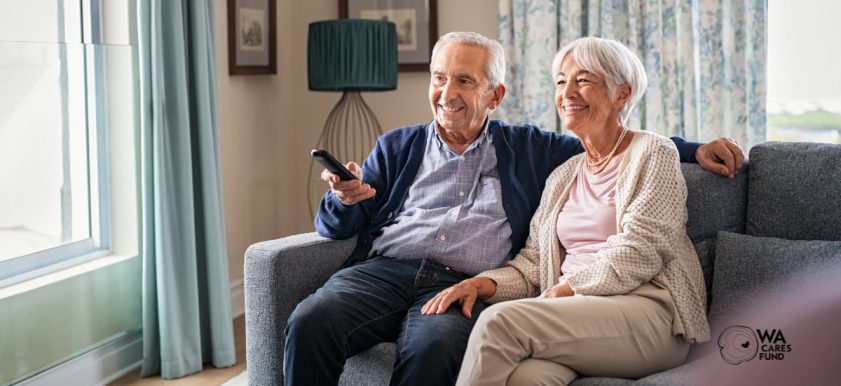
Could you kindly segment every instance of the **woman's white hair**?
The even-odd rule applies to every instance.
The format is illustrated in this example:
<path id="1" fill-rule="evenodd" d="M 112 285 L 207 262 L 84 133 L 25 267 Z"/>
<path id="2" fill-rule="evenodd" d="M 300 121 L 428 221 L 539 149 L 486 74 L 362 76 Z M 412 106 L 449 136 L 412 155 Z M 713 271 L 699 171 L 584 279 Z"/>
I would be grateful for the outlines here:
<path id="1" fill-rule="evenodd" d="M 627 102 L 619 111 L 619 118 L 620 124 L 624 125 L 634 107 L 642 97 L 647 87 L 647 77 L 644 66 L 638 55 L 629 47 L 615 40 L 593 37 L 585 37 L 576 40 L 562 47 L 555 56 L 552 64 L 553 84 L 557 79 L 560 69 L 561 63 L 567 54 L 571 53 L 575 62 L 584 69 L 597 75 L 604 79 L 613 100 L 616 100 L 616 91 L 619 85 L 630 84 L 632 89 L 630 97 Z"/>
<path id="2" fill-rule="evenodd" d="M 433 48 L 430 65 L 430 71 L 434 71 L 433 67 L 440 48 L 447 44 L 459 44 L 484 48 L 488 53 L 488 61 L 485 67 L 485 72 L 490 84 L 490 89 L 495 89 L 498 85 L 503 84 L 505 69 L 505 60 L 503 48 L 499 42 L 495 40 L 487 38 L 475 32 L 450 32 L 440 38 Z"/>

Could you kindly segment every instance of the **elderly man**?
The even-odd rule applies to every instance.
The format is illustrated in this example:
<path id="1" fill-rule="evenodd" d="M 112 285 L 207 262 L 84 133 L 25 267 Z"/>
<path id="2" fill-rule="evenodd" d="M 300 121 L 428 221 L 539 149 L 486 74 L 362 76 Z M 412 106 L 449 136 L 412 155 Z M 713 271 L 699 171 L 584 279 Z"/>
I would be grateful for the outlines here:
<path id="1" fill-rule="evenodd" d="M 450 33 L 441 38 L 433 50 L 429 93 L 434 119 L 432 123 L 393 130 L 380 137 L 374 150 L 360 169 L 354 162 L 347 166 L 361 181 L 341 181 L 327 170 L 321 175 L 333 189 L 322 199 L 316 222 L 317 231 L 323 236 L 340 239 L 358 236 L 357 247 L 341 269 L 322 288 L 299 304 L 290 318 L 286 332 L 285 379 L 288 385 L 318 385 L 337 384 L 346 359 L 383 341 L 394 341 L 398 347 L 392 382 L 401 385 L 454 385 L 473 324 L 487 304 L 481 300 L 450 309 L 438 316 L 421 315 L 422 307 L 437 293 L 480 272 L 502 266 L 523 247 L 547 177 L 558 166 L 584 149 L 578 139 L 546 132 L 530 126 L 510 126 L 487 117 L 503 100 L 504 53 L 499 43 L 474 33 Z M 741 166 L 744 154 L 737 145 L 724 138 L 702 146 L 673 137 L 683 162 L 699 161 L 705 168 L 731 177 Z"/>

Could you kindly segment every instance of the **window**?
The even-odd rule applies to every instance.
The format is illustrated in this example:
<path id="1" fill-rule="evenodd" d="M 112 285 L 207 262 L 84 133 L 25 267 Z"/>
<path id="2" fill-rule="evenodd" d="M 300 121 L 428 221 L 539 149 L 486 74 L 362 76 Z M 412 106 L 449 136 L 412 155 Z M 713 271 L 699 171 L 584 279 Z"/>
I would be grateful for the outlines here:
<path id="1" fill-rule="evenodd" d="M 58 263 L 88 259 L 107 253 L 109 246 L 108 205 L 105 153 L 103 48 L 100 44 L 99 0 L 29 0 L 25 2 L 5 2 L 0 16 L 0 182 L 0 282 L 21 274 L 32 273 Z"/>
<path id="2" fill-rule="evenodd" d="M 841 35 L 841 24 L 836 20 L 841 11 L 841 2 L 828 0 L 768 0 L 768 80 L 767 108 L 768 141 L 801 141 L 835 143 L 841 144 L 841 70 L 841 49 L 838 49 L 837 36 Z"/>

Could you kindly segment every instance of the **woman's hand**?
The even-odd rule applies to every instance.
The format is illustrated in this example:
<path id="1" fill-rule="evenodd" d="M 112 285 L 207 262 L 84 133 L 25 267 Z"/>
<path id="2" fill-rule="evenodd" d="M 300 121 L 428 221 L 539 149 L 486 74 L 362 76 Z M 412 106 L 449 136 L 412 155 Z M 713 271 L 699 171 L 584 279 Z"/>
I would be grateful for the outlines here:
<path id="1" fill-rule="evenodd" d="M 573 291 L 567 282 L 562 285 L 553 287 L 543 292 L 539 297 L 542 298 L 555 298 L 566 297 L 575 295 L 574 291 Z"/>
<path id="2" fill-rule="evenodd" d="M 483 277 L 478 277 L 465 280 L 439 293 L 432 299 L 425 304 L 422 310 L 422 315 L 442 314 L 448 309 L 451 304 L 457 301 L 462 305 L 462 312 L 467 318 L 471 318 L 471 311 L 477 297 L 484 299 L 492 297 L 496 290 L 496 284 L 493 280 Z"/>

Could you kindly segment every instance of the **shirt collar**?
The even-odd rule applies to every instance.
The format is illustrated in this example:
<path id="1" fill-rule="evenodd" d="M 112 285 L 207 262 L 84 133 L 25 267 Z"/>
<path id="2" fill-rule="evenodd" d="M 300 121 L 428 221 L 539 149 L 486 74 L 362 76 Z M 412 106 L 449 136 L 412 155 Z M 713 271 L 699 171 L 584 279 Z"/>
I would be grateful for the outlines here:
<path id="1" fill-rule="evenodd" d="M 483 128 L 479 135 L 468 147 L 465 152 L 482 145 L 485 143 L 489 133 L 489 117 L 486 117 Z M 433 119 L 432 123 L 432 127 L 437 146 L 441 149 L 449 149 L 449 147 L 445 141 L 441 137 L 438 131 L 437 126 L 437 122 Z"/>

